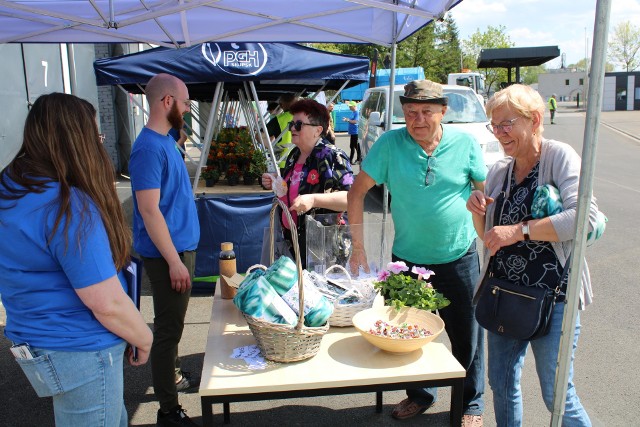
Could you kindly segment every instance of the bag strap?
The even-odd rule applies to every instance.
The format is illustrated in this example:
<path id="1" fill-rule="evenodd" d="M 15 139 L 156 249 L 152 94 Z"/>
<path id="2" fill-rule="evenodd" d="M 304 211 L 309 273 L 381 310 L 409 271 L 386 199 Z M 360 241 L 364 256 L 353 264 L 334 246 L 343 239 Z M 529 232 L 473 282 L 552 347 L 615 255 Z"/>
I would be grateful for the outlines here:
<path id="1" fill-rule="evenodd" d="M 565 263 L 562 274 L 561 274 L 555 289 L 556 294 L 562 293 L 566 295 L 566 283 L 564 279 L 568 276 L 570 269 L 570 264 L 571 256 L 570 254 Z M 491 256 L 488 262 L 487 274 L 489 274 L 489 277 L 493 276 L 493 270 L 494 256 Z"/>

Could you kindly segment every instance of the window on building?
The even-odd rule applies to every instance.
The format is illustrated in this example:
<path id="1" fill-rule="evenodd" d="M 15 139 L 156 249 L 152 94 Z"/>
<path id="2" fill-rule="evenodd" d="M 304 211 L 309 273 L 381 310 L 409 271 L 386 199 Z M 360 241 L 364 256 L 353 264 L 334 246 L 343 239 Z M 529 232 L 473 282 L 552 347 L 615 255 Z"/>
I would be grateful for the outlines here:
<path id="1" fill-rule="evenodd" d="M 584 80 L 585 79 L 581 78 L 579 80 L 579 85 L 584 85 Z"/>
<path id="2" fill-rule="evenodd" d="M 568 79 L 565 80 L 565 85 L 568 86 L 570 85 L 570 80 Z"/>

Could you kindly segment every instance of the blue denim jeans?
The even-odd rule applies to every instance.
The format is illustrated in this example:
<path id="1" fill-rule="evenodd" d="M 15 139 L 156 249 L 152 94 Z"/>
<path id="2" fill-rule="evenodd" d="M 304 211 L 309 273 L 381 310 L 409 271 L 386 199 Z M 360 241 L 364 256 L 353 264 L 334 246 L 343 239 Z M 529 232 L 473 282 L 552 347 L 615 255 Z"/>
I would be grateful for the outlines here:
<path id="1" fill-rule="evenodd" d="M 55 351 L 37 348 L 32 348 L 35 358 L 17 360 L 39 397 L 53 396 L 55 425 L 59 427 L 76 426 L 117 427 L 126 427 L 128 423 L 123 396 L 123 357 L 126 343 L 121 343 L 101 351 L 71 352 Z"/>
<path id="2" fill-rule="evenodd" d="M 433 287 L 452 302 L 449 306 L 437 312 L 445 324 L 445 329 L 451 343 L 452 353 L 467 372 L 464 383 L 463 404 L 464 414 L 481 415 L 484 410 L 484 404 L 483 397 L 485 384 L 484 373 L 484 330 L 480 328 L 475 318 L 475 312 L 472 303 L 473 292 L 480 273 L 478 256 L 475 241 L 466 254 L 459 259 L 450 263 L 429 265 L 423 266 L 430 269 L 435 273 L 429 280 Z M 437 398 L 437 388 L 407 390 L 407 396 L 413 401 L 422 405 L 431 405 Z M 411 268 L 414 264 L 393 255 L 392 260 L 397 261 L 402 260 Z"/>
<path id="3" fill-rule="evenodd" d="M 549 411 L 553 411 L 553 398 L 556 369 L 565 303 L 560 303 L 555 306 L 552 316 L 549 334 L 541 338 L 531 341 L 521 341 L 488 332 L 488 369 L 489 383 L 493 392 L 493 400 L 497 426 L 517 427 L 522 425 L 523 406 L 520 383 L 522 369 L 529 344 L 535 357 L 536 369 L 544 402 Z M 562 421 L 563 427 L 584 426 L 591 426 L 591 422 L 578 397 L 572 380 L 573 376 L 573 361 L 580 331 L 580 320 L 578 315 L 576 322 L 565 406 L 565 411 Z"/>

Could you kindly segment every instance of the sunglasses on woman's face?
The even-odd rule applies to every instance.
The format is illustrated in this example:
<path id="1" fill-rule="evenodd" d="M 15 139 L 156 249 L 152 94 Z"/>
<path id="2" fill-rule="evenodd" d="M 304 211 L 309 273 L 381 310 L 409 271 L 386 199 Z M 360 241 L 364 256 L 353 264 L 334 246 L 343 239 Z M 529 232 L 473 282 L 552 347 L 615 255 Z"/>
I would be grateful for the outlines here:
<path id="1" fill-rule="evenodd" d="M 301 130 L 303 125 L 310 126 L 320 126 L 320 125 L 309 123 L 301 122 L 303 121 L 300 120 L 296 121 L 290 121 L 288 124 L 288 129 L 291 130 L 295 128 L 296 132 Z"/>

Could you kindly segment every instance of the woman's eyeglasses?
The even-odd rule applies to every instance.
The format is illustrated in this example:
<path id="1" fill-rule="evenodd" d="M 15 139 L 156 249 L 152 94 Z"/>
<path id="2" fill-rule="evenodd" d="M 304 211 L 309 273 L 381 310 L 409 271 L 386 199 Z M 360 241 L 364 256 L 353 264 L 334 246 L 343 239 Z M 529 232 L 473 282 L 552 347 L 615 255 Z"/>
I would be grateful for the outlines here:
<path id="1" fill-rule="evenodd" d="M 106 135 L 102 133 L 101 133 L 97 136 L 99 136 L 99 139 L 101 143 L 104 143 L 106 138 Z"/>
<path id="2" fill-rule="evenodd" d="M 436 158 L 432 156 L 428 156 L 427 163 L 427 168 L 425 182 L 425 186 L 428 187 L 434 184 L 435 180 L 435 174 L 434 170 L 433 170 L 436 164 Z"/>
<path id="3" fill-rule="evenodd" d="M 320 126 L 320 125 L 309 123 L 301 122 L 303 121 L 300 120 L 296 121 L 290 121 L 288 124 L 288 130 L 292 130 L 294 127 L 296 131 L 300 131 L 301 130 L 303 125 L 312 126 Z"/>
<path id="4" fill-rule="evenodd" d="M 494 134 L 500 131 L 507 133 L 511 132 L 513 128 L 513 123 L 521 117 L 516 117 L 516 118 L 509 120 L 506 121 L 501 124 L 497 125 L 492 124 L 487 124 L 487 129 Z"/>

